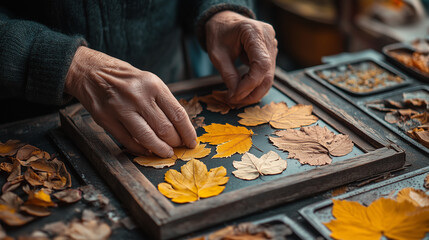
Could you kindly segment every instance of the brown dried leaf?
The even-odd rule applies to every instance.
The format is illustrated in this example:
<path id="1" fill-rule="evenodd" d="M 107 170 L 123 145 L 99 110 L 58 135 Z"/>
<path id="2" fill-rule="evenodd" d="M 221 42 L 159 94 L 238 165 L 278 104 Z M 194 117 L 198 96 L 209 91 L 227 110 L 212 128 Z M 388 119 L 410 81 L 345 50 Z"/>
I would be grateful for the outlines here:
<path id="1" fill-rule="evenodd" d="M 25 145 L 18 140 L 9 140 L 5 143 L 1 143 L 0 141 L 0 155 L 1 157 L 12 156 L 17 152 L 19 148 Z"/>
<path id="2" fill-rule="evenodd" d="M 4 222 L 6 224 L 10 226 L 20 226 L 25 224 L 29 222 L 34 219 L 33 217 L 25 216 L 22 215 L 16 212 L 16 209 L 6 205 L 0 204 L 0 220 Z"/>
<path id="3" fill-rule="evenodd" d="M 82 196 L 82 192 L 80 190 L 76 189 L 67 189 L 53 194 L 53 196 L 60 200 L 61 201 L 67 203 L 73 203 L 78 201 L 81 200 Z"/>
<path id="4" fill-rule="evenodd" d="M 198 101 L 198 97 L 196 96 L 195 96 L 188 102 L 187 100 L 183 99 L 179 99 L 179 103 L 183 106 L 189 117 L 191 119 L 195 118 L 197 115 L 201 113 L 203 109 L 201 105 Z"/>
<path id="5" fill-rule="evenodd" d="M 405 188 L 398 192 L 397 199 L 397 201 L 400 202 L 407 201 L 413 204 L 414 206 L 419 207 L 429 207 L 429 195 L 428 195 L 422 190 L 411 188 Z"/>
<path id="6" fill-rule="evenodd" d="M 15 181 L 13 181 L 17 183 L 7 182 L 2 186 L 2 193 L 4 193 L 15 190 L 16 189 L 19 187 L 23 179 L 22 177 L 22 180 L 17 182 Z"/>
<path id="7" fill-rule="evenodd" d="M 31 157 L 33 156 L 42 155 L 43 157 L 43 152 L 38 148 L 34 146 L 27 144 L 26 144 L 17 151 L 16 158 L 17 160 L 25 162 L 26 161 Z"/>
<path id="8" fill-rule="evenodd" d="M 407 135 L 416 140 L 426 147 L 429 148 L 429 126 L 421 126 L 408 131 L 407 130 Z"/>
<path id="9" fill-rule="evenodd" d="M 197 128 L 206 126 L 205 122 L 204 124 L 205 117 L 201 116 L 194 118 L 191 119 L 191 122 L 194 128 L 197 129 Z"/>
<path id="10" fill-rule="evenodd" d="M 273 233 L 266 228 L 250 223 L 243 223 L 236 226 L 228 226 L 213 233 L 208 236 L 208 240 L 263 240 L 272 239 Z"/>
<path id="11" fill-rule="evenodd" d="M 42 158 L 29 163 L 29 166 L 33 169 L 37 171 L 52 172 L 57 172 L 58 167 L 59 169 L 59 164 L 55 161 L 54 160 L 50 161 L 45 158 Z"/>
<path id="12" fill-rule="evenodd" d="M 4 171 L 8 173 L 11 173 L 13 169 L 13 164 L 8 162 L 1 162 L 0 164 L 0 168 L 3 172 Z"/>
<path id="13" fill-rule="evenodd" d="M 290 152 L 288 158 L 295 158 L 299 160 L 301 164 L 320 165 L 328 164 L 332 162 L 330 155 L 335 156 L 343 156 L 351 152 L 353 148 L 353 144 L 347 135 L 340 134 L 336 135 L 325 127 L 315 126 L 311 126 L 307 127 L 302 127 L 300 130 L 290 129 L 274 132 L 278 137 L 269 137 L 272 143 L 281 150 Z"/>
<path id="14" fill-rule="evenodd" d="M 0 196 L 0 204 L 6 205 L 14 209 L 18 209 L 23 203 L 23 201 L 19 196 L 12 192 L 8 192 L 3 194 Z"/>
<path id="15" fill-rule="evenodd" d="M 56 222 L 55 222 L 47 224 L 43 226 L 42 230 L 50 235 L 60 235 L 64 234 L 67 230 L 68 227 L 67 226 L 64 222 L 60 221 Z"/>
<path id="16" fill-rule="evenodd" d="M 47 209 L 49 208 L 46 207 L 31 205 L 24 205 L 20 207 L 20 210 L 23 211 L 28 214 L 34 216 L 41 217 L 48 216 L 52 213 Z"/>
<path id="17" fill-rule="evenodd" d="M 30 185 L 35 186 L 42 186 L 44 182 L 44 179 L 35 172 L 30 168 L 27 168 L 26 172 L 24 173 L 24 177 L 25 179 Z"/>
<path id="18" fill-rule="evenodd" d="M 333 197 L 343 194 L 347 192 L 348 188 L 347 186 L 340 186 L 342 187 L 338 187 L 332 190 L 332 197 Z"/>
<path id="19" fill-rule="evenodd" d="M 198 100 L 199 100 L 207 104 L 207 109 L 213 112 L 219 112 L 222 114 L 226 114 L 232 109 L 234 109 L 238 107 L 238 106 L 233 105 L 228 102 L 227 91 L 212 91 L 212 93 L 211 94 L 199 97 Z"/>
<path id="20" fill-rule="evenodd" d="M 19 161 L 15 159 L 11 160 L 13 161 L 12 170 L 10 174 L 7 179 L 8 182 L 12 182 L 18 179 L 22 176 L 21 171 L 21 165 Z"/>
<path id="21" fill-rule="evenodd" d="M 429 123 L 429 112 L 422 112 L 424 113 L 417 114 L 412 116 L 411 118 L 420 121 L 421 124 L 425 124 Z"/>

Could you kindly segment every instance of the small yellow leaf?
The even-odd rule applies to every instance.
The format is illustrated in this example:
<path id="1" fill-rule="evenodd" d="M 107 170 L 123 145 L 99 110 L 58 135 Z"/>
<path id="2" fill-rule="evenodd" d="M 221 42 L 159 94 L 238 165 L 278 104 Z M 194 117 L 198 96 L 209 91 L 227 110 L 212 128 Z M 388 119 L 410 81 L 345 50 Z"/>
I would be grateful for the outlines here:
<path id="1" fill-rule="evenodd" d="M 298 104 L 289 109 L 285 102 L 276 103 L 272 102 L 271 103 L 262 107 L 258 106 L 245 108 L 243 113 L 238 114 L 239 117 L 242 118 L 239 123 L 246 126 L 256 126 L 261 124 L 268 123 L 273 127 L 282 129 L 295 128 L 308 125 L 315 123 L 318 119 L 316 116 L 312 115 L 312 105 L 304 105 Z"/>
<path id="2" fill-rule="evenodd" d="M 208 172 L 206 165 L 200 161 L 195 159 L 193 159 L 181 167 L 181 173 L 172 169 L 167 171 L 165 175 L 165 181 L 168 183 L 160 183 L 158 186 L 158 190 L 167 197 L 172 199 L 173 202 L 180 203 L 194 202 L 202 198 L 212 197 L 220 194 L 224 190 L 225 186 L 220 186 L 227 183 L 229 178 L 226 175 L 226 170 L 223 166 L 209 170 Z"/>
<path id="3" fill-rule="evenodd" d="M 27 202 L 23 203 L 26 205 L 32 205 L 44 207 L 55 206 L 57 205 L 53 202 L 52 201 L 50 195 L 47 193 L 42 189 L 40 190 L 36 191 L 32 192 L 34 191 L 29 192 L 29 196 Z"/>
<path id="4" fill-rule="evenodd" d="M 185 147 L 174 148 L 174 155 L 169 158 L 162 158 L 155 156 L 142 156 L 134 158 L 134 161 L 140 165 L 148 167 L 161 168 L 173 166 L 175 164 L 176 160 L 180 159 L 184 161 L 188 161 L 192 159 L 202 158 L 210 154 L 211 150 L 210 148 L 206 148 L 206 144 L 198 144 L 194 149 L 190 149 Z"/>
<path id="5" fill-rule="evenodd" d="M 242 154 L 246 152 L 251 148 L 252 144 L 252 139 L 253 131 L 240 126 L 233 126 L 229 124 L 218 124 L 214 123 L 203 128 L 208 132 L 197 138 L 202 142 L 207 142 L 213 145 L 218 145 L 216 149 L 217 153 L 213 158 L 219 158 L 228 157 L 233 154 L 238 153 Z"/>

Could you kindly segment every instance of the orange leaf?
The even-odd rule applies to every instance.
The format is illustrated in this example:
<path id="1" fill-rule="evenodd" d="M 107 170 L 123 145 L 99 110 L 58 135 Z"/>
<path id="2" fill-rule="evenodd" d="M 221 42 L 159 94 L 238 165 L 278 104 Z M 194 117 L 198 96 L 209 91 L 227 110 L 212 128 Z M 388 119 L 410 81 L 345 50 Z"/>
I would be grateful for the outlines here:
<path id="1" fill-rule="evenodd" d="M 1 143 L 0 141 L 0 156 L 3 157 L 8 156 L 12 156 L 17 152 L 19 148 L 25 145 L 18 140 L 9 140 L 5 143 Z"/>
<path id="2" fill-rule="evenodd" d="M 419 207 L 429 207 L 429 195 L 428 195 L 423 191 L 418 189 L 410 188 L 405 188 L 398 192 L 397 199 L 397 201 L 400 202 L 407 201 L 413 204 L 414 206 Z"/>
<path id="3" fill-rule="evenodd" d="M 272 102 L 271 103 L 262 107 L 258 106 L 245 108 L 243 113 L 238 114 L 239 117 L 242 118 L 239 123 L 246 126 L 256 126 L 261 124 L 268 123 L 273 127 L 283 129 L 294 128 L 312 124 L 316 122 L 318 119 L 316 116 L 312 115 L 312 105 L 304 105 L 298 104 L 289 109 L 285 102 L 276 103 Z"/>
<path id="4" fill-rule="evenodd" d="M 213 145 L 218 145 L 216 149 L 217 153 L 213 158 L 219 158 L 228 157 L 233 154 L 238 153 L 242 154 L 246 152 L 251 148 L 252 144 L 252 135 L 254 134 L 252 130 L 249 130 L 244 127 L 237 126 L 233 126 L 229 124 L 218 124 L 214 123 L 203 128 L 208 132 L 197 138 L 202 142 L 207 142 Z"/>

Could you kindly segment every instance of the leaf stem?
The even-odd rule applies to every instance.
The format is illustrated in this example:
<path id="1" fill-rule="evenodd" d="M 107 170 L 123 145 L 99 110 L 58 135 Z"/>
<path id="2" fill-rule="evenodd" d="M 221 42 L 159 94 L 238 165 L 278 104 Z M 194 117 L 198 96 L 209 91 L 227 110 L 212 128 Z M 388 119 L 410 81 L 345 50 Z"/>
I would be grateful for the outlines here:
<path id="1" fill-rule="evenodd" d="M 264 152 L 262 150 L 253 144 L 252 145 L 252 146 L 261 152 Z"/>

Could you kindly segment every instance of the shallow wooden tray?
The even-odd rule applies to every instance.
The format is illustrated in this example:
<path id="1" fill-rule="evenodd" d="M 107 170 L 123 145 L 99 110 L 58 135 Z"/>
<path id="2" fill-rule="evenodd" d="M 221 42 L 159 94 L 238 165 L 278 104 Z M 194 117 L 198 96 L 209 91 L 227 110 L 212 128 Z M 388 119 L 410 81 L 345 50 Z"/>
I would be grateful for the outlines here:
<path id="1" fill-rule="evenodd" d="M 393 193 L 396 194 L 400 190 L 404 188 L 411 187 L 418 189 L 427 190 L 423 186 L 425 176 L 429 173 L 429 166 L 421 169 L 372 185 L 367 186 L 333 198 L 333 199 L 337 199 L 353 201 L 357 201 L 365 205 L 368 205 L 375 200 L 381 197 L 386 197 Z M 327 239 L 331 239 L 330 235 L 331 231 L 322 224 L 333 219 L 332 212 L 332 208 L 333 204 L 331 199 L 330 199 L 312 204 L 299 210 L 299 212 L 321 235 Z"/>
<path id="2" fill-rule="evenodd" d="M 161 239 L 169 239 L 219 223 L 311 195 L 364 178 L 402 167 L 405 162 L 405 153 L 397 145 L 388 142 L 376 135 L 372 129 L 358 121 L 336 106 L 328 96 L 322 95 L 310 87 L 291 79 L 281 70 L 277 69 L 274 87 L 267 96 L 268 100 L 281 101 L 285 99 L 293 104 L 313 104 L 313 114 L 318 115 L 321 124 L 326 125 L 334 131 L 349 135 L 355 146 L 354 153 L 334 160 L 332 164 L 318 167 L 302 166 L 295 160 L 288 159 L 288 169 L 280 176 L 264 176 L 264 180 L 248 181 L 237 179 L 231 174 L 231 162 L 240 158 L 238 154 L 226 159 L 209 159 L 214 153 L 201 160 L 210 168 L 221 165 L 226 167 L 230 179 L 224 192 L 218 196 L 183 205 L 173 203 L 157 190 L 157 183 L 162 180 L 167 169 L 143 168 L 132 163 L 132 156 L 125 154 L 117 143 L 97 125 L 86 111 L 79 105 L 71 106 L 60 111 L 61 127 L 87 157 L 134 217 L 139 226 L 152 238 Z M 170 90 L 177 96 L 191 96 L 208 92 L 223 85 L 220 77 L 210 77 L 170 85 Z M 258 135 L 253 142 L 265 152 L 269 149 L 275 149 L 263 134 L 275 132 L 268 126 L 252 128 Z M 213 122 L 230 122 L 234 120 L 238 126 L 236 114 L 243 109 L 225 115 L 206 113 L 206 124 Z M 177 170 L 181 163 L 171 167 Z M 271 93 L 277 94 L 272 98 Z M 260 156 L 262 153 L 254 152 Z"/>

